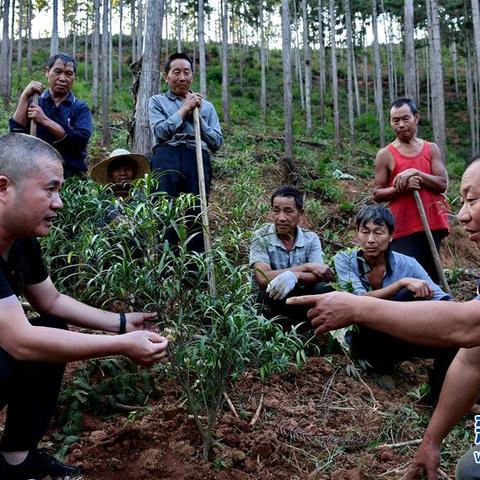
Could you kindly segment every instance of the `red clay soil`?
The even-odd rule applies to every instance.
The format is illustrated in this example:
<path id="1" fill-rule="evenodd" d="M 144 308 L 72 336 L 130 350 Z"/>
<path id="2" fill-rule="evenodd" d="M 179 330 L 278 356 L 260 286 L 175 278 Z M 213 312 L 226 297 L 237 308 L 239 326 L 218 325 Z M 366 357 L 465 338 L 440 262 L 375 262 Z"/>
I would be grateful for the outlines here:
<path id="1" fill-rule="evenodd" d="M 406 441 L 419 438 L 421 433 L 408 418 L 409 412 L 431 414 L 428 407 L 414 403 L 407 393 L 426 381 L 428 361 L 404 362 L 395 376 L 396 389 L 388 391 L 378 386 L 368 374 L 363 374 L 366 384 L 346 375 L 347 360 L 339 354 L 326 358 L 312 358 L 299 370 L 293 368 L 287 374 L 271 376 L 263 387 L 264 400 L 259 419 L 253 427 L 249 424 L 257 408 L 262 391 L 262 381 L 248 373 L 240 380 L 231 396 L 238 418 L 225 406 L 215 432 L 218 444 L 213 451 L 214 463 L 201 461 L 201 440 L 193 421 L 183 407 L 181 395 L 173 382 L 160 382 L 162 400 L 133 420 L 124 415 L 106 419 L 86 415 L 80 443 L 74 446 L 67 460 L 82 465 L 86 480 L 137 480 L 158 479 L 181 480 L 307 479 L 326 480 L 359 480 L 380 477 L 386 479 L 401 478 L 397 470 L 406 465 L 415 447 L 393 449 L 388 447 L 376 448 L 378 444 Z"/>

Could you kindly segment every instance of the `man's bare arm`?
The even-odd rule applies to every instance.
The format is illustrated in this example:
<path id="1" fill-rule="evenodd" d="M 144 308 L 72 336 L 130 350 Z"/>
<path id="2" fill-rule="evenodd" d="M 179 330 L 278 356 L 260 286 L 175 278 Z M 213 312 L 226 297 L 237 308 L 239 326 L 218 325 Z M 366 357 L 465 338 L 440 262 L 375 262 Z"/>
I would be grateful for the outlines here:
<path id="1" fill-rule="evenodd" d="M 362 296 L 358 296 L 342 292 L 334 292 L 329 294 L 297 297 L 288 300 L 288 304 L 307 305 L 312 307 L 308 314 L 317 335 L 353 324 L 359 324 L 388 334 L 409 342 L 424 345 L 447 347 L 463 347 L 468 348 L 480 345 L 480 302 L 476 300 L 468 302 L 444 302 L 432 301 L 410 302 L 393 302 Z"/>
<path id="2" fill-rule="evenodd" d="M 319 281 L 320 277 L 312 272 L 315 266 L 321 266 L 318 264 L 301 264 L 285 269 L 272 270 L 270 265 L 262 262 L 258 262 L 253 265 L 257 282 L 261 288 L 265 288 L 272 279 L 284 272 L 289 271 L 293 272 L 297 277 L 300 284 L 311 284 Z"/>
<path id="3" fill-rule="evenodd" d="M 480 396 L 480 346 L 469 349 L 461 349 L 453 361 L 447 373 L 438 403 L 424 436 L 422 443 L 417 451 L 405 477 L 405 480 L 415 479 L 419 473 L 426 471 L 430 478 L 435 478 L 440 460 L 440 447 L 443 440 L 458 421 L 469 411 Z"/>
<path id="4" fill-rule="evenodd" d="M 376 202 L 386 202 L 394 199 L 398 195 L 394 187 L 388 185 L 390 172 L 393 167 L 393 163 L 394 161 L 392 155 L 387 148 L 382 148 L 377 154 L 375 162 L 375 179 L 373 195 Z"/>

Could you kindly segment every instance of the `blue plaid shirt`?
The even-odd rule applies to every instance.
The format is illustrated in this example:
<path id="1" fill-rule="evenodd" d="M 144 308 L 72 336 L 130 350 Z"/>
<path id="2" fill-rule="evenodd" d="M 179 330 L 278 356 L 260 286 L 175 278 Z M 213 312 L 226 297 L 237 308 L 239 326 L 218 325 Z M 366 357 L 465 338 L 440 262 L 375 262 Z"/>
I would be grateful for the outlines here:
<path id="1" fill-rule="evenodd" d="M 179 116 L 178 111 L 183 105 L 182 99 L 174 94 L 170 90 L 165 93 L 150 97 L 148 108 L 151 129 L 157 144 L 164 144 L 172 146 L 185 145 L 190 148 L 195 149 L 195 135 L 192 115 L 183 119 Z M 223 136 L 217 114 L 214 107 L 210 102 L 203 100 L 200 110 L 200 124 L 202 144 L 202 149 L 209 149 L 213 152 L 219 150 L 223 143 Z"/>
<path id="2" fill-rule="evenodd" d="M 356 295 L 362 295 L 372 290 L 367 274 L 372 270 L 364 258 L 362 249 L 351 249 L 351 250 L 339 252 L 334 257 L 335 268 L 341 288 L 350 291 Z M 409 277 L 427 281 L 434 293 L 432 300 L 446 300 L 451 299 L 450 295 L 445 292 L 436 284 L 431 279 L 427 273 L 423 268 L 414 258 L 389 250 L 387 252 L 387 261 L 385 273 L 381 288 L 388 286 L 397 281 L 403 278 Z M 406 289 L 402 289 L 389 299 L 398 301 L 409 300 L 413 298 L 411 293 Z"/>
<path id="3" fill-rule="evenodd" d="M 87 154 L 87 146 L 93 131 L 92 115 L 86 103 L 77 99 L 71 91 L 63 102 L 56 106 L 47 89 L 39 98 L 39 105 L 42 109 L 48 118 L 61 125 L 66 134 L 63 138 L 59 139 L 52 134 L 45 126 L 37 123 L 37 137 L 45 141 L 56 148 L 62 156 L 66 166 L 74 170 L 87 171 L 87 166 L 85 162 Z M 20 133 L 29 133 L 30 121 L 24 126 L 18 123 L 12 118 L 9 121 L 10 131 Z"/>

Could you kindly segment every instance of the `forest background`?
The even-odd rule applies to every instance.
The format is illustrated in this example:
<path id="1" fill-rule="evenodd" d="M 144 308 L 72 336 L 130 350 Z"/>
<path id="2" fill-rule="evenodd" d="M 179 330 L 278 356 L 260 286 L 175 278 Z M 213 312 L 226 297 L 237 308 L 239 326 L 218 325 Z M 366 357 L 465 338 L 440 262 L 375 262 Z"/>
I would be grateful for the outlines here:
<path id="1" fill-rule="evenodd" d="M 256 314 L 250 295 L 246 257 L 251 233 L 267 216 L 269 192 L 284 181 L 297 184 L 307 192 L 306 225 L 320 234 L 327 260 L 338 250 L 352 245 L 351 218 L 360 205 L 370 201 L 376 151 L 393 137 L 388 125 L 388 104 L 404 94 L 417 100 L 421 114 L 419 135 L 440 144 L 451 179 L 448 195 L 454 213 L 458 208 L 458 186 L 465 162 L 480 146 L 480 25 L 478 0 L 377 1 L 329 0 L 236 1 L 108 0 L 70 1 L 0 0 L 2 40 L 0 50 L 0 131 L 5 132 L 19 94 L 30 79 L 44 79 L 43 67 L 50 54 L 61 50 L 74 55 L 79 63 L 74 93 L 89 104 L 95 118 L 95 132 L 89 148 L 90 163 L 118 146 L 150 154 L 152 142 L 146 110 L 147 99 L 164 88 L 162 62 L 169 53 L 185 50 L 197 65 L 194 88 L 215 104 L 227 139 L 224 149 L 214 157 L 215 182 L 210 209 L 219 292 L 214 302 L 198 287 L 185 291 L 181 280 L 184 263 L 196 262 L 205 268 L 206 258 L 183 256 L 177 261 L 163 245 L 158 227 L 174 224 L 181 232 L 189 198 L 176 202 L 148 202 L 126 214 L 131 221 L 98 233 L 98 219 L 110 201 L 107 191 L 91 183 L 70 181 L 65 185 L 62 219 L 43 243 L 53 278 L 64 290 L 93 304 L 117 309 L 152 308 L 161 312 L 161 328 L 176 331 L 176 350 L 171 353 L 172 366 L 145 371 L 112 359 L 81 363 L 70 370 L 49 446 L 83 463 L 89 478 L 156 478 L 168 466 L 165 478 L 370 478 L 397 478 L 422 434 L 432 410 L 423 405 L 427 362 L 406 362 L 397 374 L 395 392 L 384 392 L 359 365 L 354 366 L 332 341 L 314 343 L 273 329 Z M 476 253 L 457 227 L 452 214 L 452 232 L 441 256 L 448 278 L 458 300 L 472 298 L 479 264 Z M 473 440 L 472 414 L 449 436 L 442 458 L 444 475 L 452 475 L 455 457 Z M 136 258 L 130 242 L 140 237 L 143 259 Z M 202 323 L 207 310 L 215 329 L 207 331 Z M 138 188 L 154 190 L 149 179 Z"/>

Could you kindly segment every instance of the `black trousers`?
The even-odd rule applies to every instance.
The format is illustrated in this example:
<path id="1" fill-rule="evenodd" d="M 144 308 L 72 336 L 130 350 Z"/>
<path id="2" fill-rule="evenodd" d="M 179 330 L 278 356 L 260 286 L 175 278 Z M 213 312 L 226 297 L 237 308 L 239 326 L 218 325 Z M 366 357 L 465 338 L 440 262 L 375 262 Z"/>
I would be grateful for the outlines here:
<path id="1" fill-rule="evenodd" d="M 307 316 L 307 311 L 311 307 L 286 305 L 286 300 L 291 297 L 297 296 L 321 294 L 334 291 L 334 288 L 329 284 L 325 282 L 318 282 L 314 284 L 297 286 L 289 293 L 285 299 L 279 300 L 274 300 L 269 297 L 265 290 L 260 290 L 257 295 L 257 302 L 261 307 L 261 311 L 267 319 L 277 316 L 281 317 L 277 320 L 284 330 L 290 330 L 292 326 L 305 322 L 296 331 L 302 334 L 313 329 Z"/>
<path id="2" fill-rule="evenodd" d="M 198 175 L 195 150 L 182 145 L 177 146 L 163 145 L 156 145 L 153 151 L 151 162 L 152 169 L 157 175 L 159 183 L 159 191 L 165 192 L 170 196 L 174 198 L 178 197 L 181 193 L 191 193 L 199 196 L 199 188 Z M 187 249 L 191 251 L 200 252 L 204 252 L 204 240 L 200 215 L 202 211 L 199 200 L 195 206 L 185 214 L 192 220 L 188 222 L 188 236 L 195 234 L 191 240 L 187 243 Z M 209 153 L 204 150 L 202 150 L 206 193 L 209 194 L 212 176 L 212 172 Z M 174 229 L 170 229 L 167 233 L 167 240 L 175 246 L 178 242 L 178 237 Z"/>
<path id="3" fill-rule="evenodd" d="M 430 358 L 434 359 L 433 369 L 429 374 L 430 398 L 436 401 L 440 393 L 446 373 L 458 350 L 454 349 L 429 347 L 412 344 L 383 333 L 361 326 L 356 326 L 352 332 L 351 341 L 351 355 L 352 359 L 360 359 L 365 360 L 372 366 L 373 370 L 379 373 L 391 373 L 396 365 L 402 361 L 417 358 Z"/>
<path id="4" fill-rule="evenodd" d="M 46 432 L 56 406 L 64 372 L 65 364 L 61 363 L 47 363 L 16 360 L 4 350 L 0 348 L 0 410 L 7 406 L 7 414 L 4 432 L 0 444 L 0 451 L 20 451 L 34 449 Z M 44 326 L 52 328 L 67 329 L 66 323 L 57 317 L 45 315 L 39 318 L 34 319 L 30 322 L 37 326 Z"/>
<path id="5" fill-rule="evenodd" d="M 426 271 L 430 277 L 435 283 L 439 284 L 439 278 L 436 269 L 433 256 L 430 249 L 426 235 L 424 232 L 418 232 L 413 234 L 393 240 L 391 243 L 391 248 L 392 250 L 415 258 L 422 266 Z M 442 239 L 449 234 L 447 230 L 438 230 L 436 231 L 432 231 L 432 235 L 438 252 L 439 251 Z"/>

